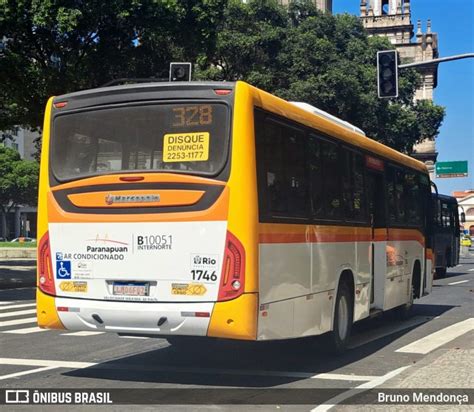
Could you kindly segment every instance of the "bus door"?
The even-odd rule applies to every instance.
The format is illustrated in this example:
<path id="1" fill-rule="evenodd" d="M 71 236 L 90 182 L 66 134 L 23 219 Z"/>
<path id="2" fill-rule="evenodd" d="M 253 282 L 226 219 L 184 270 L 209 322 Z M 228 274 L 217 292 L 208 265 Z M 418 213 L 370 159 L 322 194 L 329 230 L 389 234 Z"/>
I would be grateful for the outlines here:
<path id="1" fill-rule="evenodd" d="M 371 251 L 370 255 L 371 259 L 371 308 L 376 309 L 383 309 L 384 303 L 385 282 L 387 266 L 386 251 L 388 235 L 387 231 L 385 203 L 385 188 L 384 175 L 379 171 L 368 170 L 367 177 L 369 215 L 371 227 Z"/>

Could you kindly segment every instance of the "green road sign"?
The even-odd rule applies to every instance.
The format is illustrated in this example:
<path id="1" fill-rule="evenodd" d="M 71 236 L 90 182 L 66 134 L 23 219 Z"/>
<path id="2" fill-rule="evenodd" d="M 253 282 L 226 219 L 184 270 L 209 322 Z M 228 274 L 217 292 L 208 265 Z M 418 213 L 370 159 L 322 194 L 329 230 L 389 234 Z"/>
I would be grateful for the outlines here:
<path id="1" fill-rule="evenodd" d="M 452 161 L 450 162 L 436 162 L 436 177 L 439 178 L 468 177 L 468 161 Z"/>

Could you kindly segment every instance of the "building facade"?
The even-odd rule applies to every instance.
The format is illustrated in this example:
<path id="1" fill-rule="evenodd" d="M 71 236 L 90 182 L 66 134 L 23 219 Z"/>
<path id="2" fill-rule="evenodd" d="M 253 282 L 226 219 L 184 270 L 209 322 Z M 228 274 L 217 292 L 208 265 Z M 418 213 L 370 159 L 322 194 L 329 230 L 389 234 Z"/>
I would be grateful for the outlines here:
<path id="1" fill-rule="evenodd" d="M 438 48 L 438 34 L 431 31 L 431 21 L 427 20 L 426 31 L 422 31 L 421 21 L 418 20 L 415 34 L 411 16 L 411 0 L 361 0 L 360 7 L 360 17 L 363 24 L 370 36 L 386 36 L 399 53 L 402 63 L 420 62 L 437 58 L 439 57 Z M 422 161 L 428 166 L 432 180 L 434 177 L 434 168 L 438 153 L 436 151 L 435 136 L 427 136 L 422 142 L 414 146 L 412 156 Z M 437 85 L 437 65 L 425 68 L 417 68 L 422 78 L 421 86 L 416 90 L 415 99 L 420 100 L 424 99 L 433 100 L 433 92 Z"/>
<path id="2" fill-rule="evenodd" d="M 459 213 L 465 213 L 466 222 L 460 224 L 463 226 L 464 231 L 466 231 L 472 236 L 474 236 L 474 191 L 472 188 L 471 190 L 461 191 L 457 191 L 453 192 L 453 196 L 457 198 L 458 203 L 459 207 Z"/>
<path id="3" fill-rule="evenodd" d="M 3 143 L 0 143 L 4 146 L 9 147 L 19 152 L 22 159 L 27 160 L 35 160 L 36 146 L 35 142 L 39 137 L 39 133 L 27 129 L 21 128 L 17 128 L 19 129 L 3 132 L 2 137 Z"/>

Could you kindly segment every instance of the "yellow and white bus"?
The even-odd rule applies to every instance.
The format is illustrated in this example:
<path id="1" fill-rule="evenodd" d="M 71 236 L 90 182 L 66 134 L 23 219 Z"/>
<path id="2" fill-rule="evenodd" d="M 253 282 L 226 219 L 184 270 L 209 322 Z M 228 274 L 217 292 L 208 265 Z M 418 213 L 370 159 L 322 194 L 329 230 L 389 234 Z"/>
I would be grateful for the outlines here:
<path id="1" fill-rule="evenodd" d="M 430 292 L 432 281 L 432 255 L 426 234 L 426 214 L 430 196 L 429 174 L 423 164 L 370 139 L 343 122 L 322 115 L 301 104 L 292 104 L 240 81 L 235 83 L 150 83 L 99 88 L 51 98 L 47 104 L 42 145 L 38 217 L 38 274 L 37 307 L 40 328 L 114 332 L 122 334 L 169 337 L 200 336 L 248 340 L 268 340 L 304 337 L 329 332 L 336 349 L 342 350 L 349 339 L 352 324 L 378 311 L 409 308 L 414 299 Z"/>

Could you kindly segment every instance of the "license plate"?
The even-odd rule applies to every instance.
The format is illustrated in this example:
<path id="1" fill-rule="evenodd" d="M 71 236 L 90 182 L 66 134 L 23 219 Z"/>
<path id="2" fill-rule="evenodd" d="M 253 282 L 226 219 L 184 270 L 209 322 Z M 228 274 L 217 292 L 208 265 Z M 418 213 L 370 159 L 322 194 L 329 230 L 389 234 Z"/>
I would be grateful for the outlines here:
<path id="1" fill-rule="evenodd" d="M 128 296 L 149 296 L 149 283 L 135 283 L 113 282 L 113 295 Z"/>

